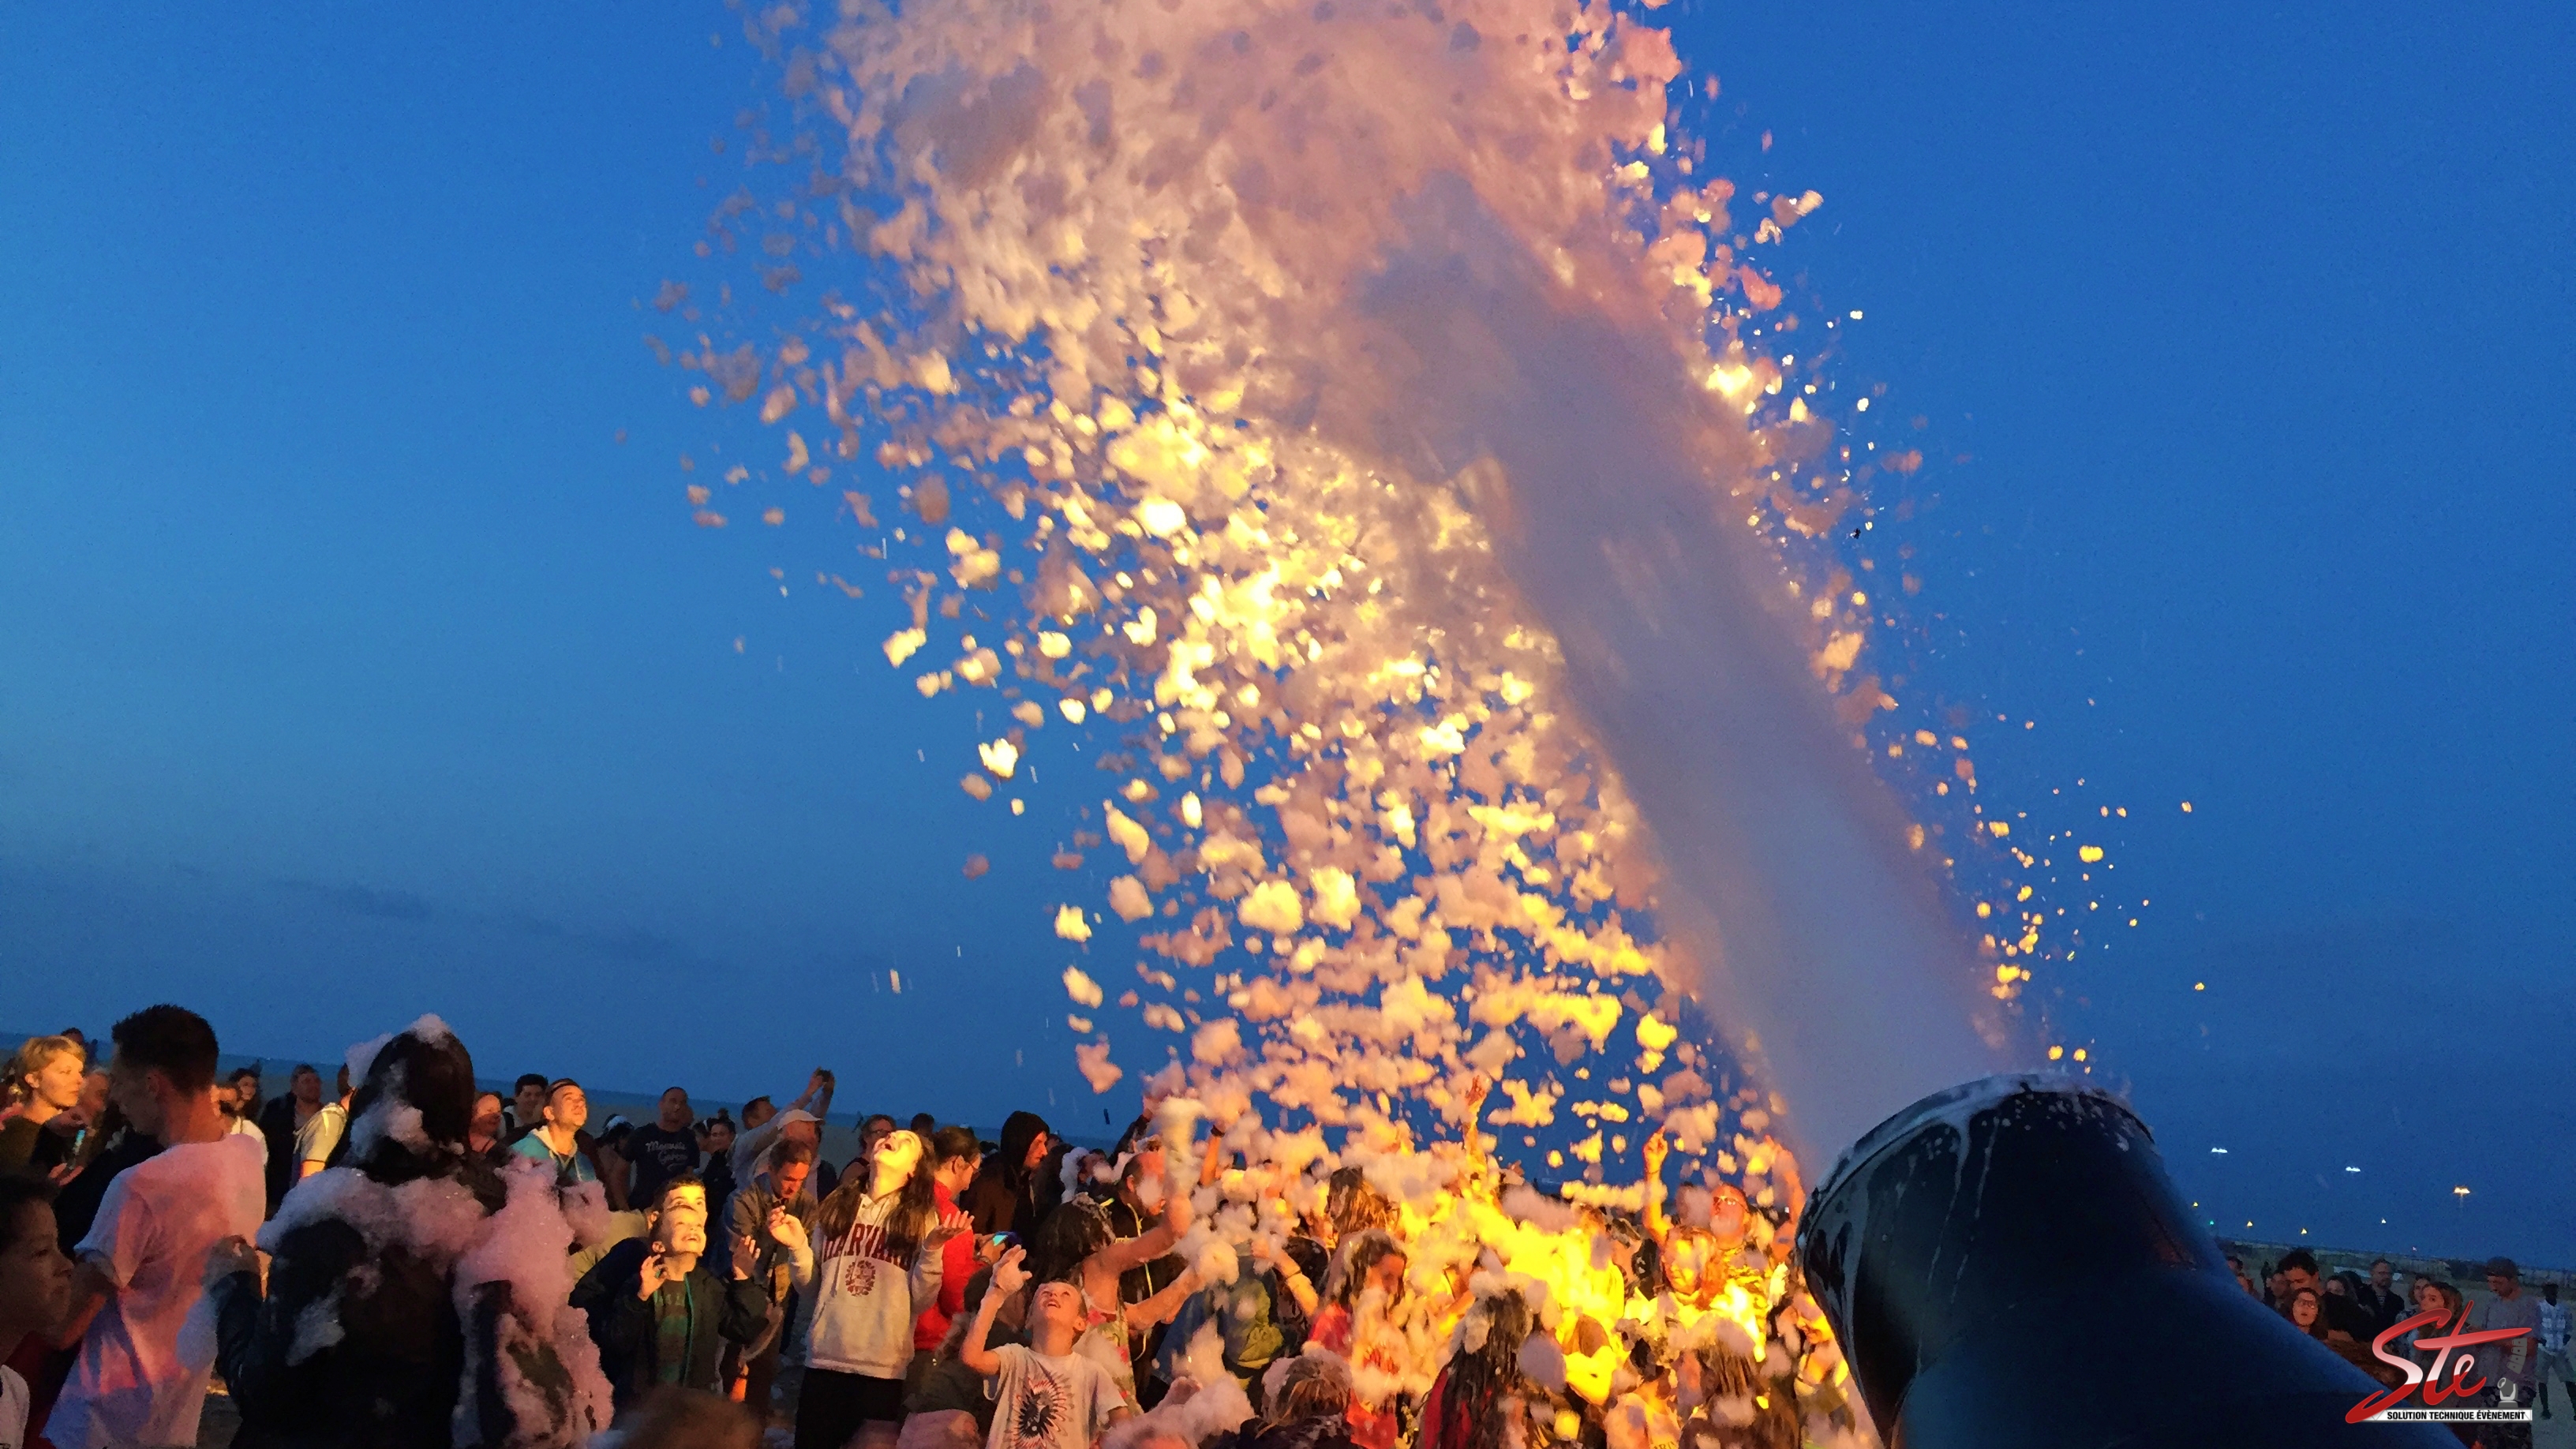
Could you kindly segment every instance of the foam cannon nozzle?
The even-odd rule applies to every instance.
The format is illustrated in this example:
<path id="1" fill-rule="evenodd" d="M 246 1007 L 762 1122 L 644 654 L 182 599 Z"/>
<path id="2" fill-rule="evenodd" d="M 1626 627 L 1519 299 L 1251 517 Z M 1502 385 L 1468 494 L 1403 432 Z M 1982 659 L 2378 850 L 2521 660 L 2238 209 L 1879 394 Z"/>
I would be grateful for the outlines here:
<path id="1" fill-rule="evenodd" d="M 1894 1449 L 2295 1449 L 2305 1446 L 2455 1446 L 2458 1440 L 2433 1423 L 2345 1423 L 2346 1413 L 2380 1386 L 2243 1292 L 2214 1242 L 2168 1178 L 2144 1124 L 2105 1092 L 2050 1077 L 1997 1076 L 1940 1092 L 1889 1118 L 1848 1150 L 1810 1201 L 1797 1242 L 1807 1285 L 1833 1325 L 1882 1439 Z"/>

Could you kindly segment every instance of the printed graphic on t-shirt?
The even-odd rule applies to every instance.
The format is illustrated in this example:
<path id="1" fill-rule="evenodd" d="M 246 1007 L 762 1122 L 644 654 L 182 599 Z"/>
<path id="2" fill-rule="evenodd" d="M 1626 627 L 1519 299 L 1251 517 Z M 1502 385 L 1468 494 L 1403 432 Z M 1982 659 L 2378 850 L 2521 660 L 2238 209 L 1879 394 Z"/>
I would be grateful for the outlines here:
<path id="1" fill-rule="evenodd" d="M 1011 1420 L 1012 1437 L 1007 1441 L 1011 1449 L 1044 1449 L 1052 1445 L 1072 1415 L 1070 1386 L 1040 1363 L 1030 1362 L 1024 1371 L 1017 1408 Z"/>
<path id="2" fill-rule="evenodd" d="M 997 1377 L 996 1410 L 987 1449 L 1087 1449 L 1101 1425 L 1100 1419 L 1119 1402 L 1118 1388 L 1102 1368 L 1074 1353 L 1049 1360 L 1023 1345 L 1008 1345 L 997 1351 L 1001 1364 Z"/>

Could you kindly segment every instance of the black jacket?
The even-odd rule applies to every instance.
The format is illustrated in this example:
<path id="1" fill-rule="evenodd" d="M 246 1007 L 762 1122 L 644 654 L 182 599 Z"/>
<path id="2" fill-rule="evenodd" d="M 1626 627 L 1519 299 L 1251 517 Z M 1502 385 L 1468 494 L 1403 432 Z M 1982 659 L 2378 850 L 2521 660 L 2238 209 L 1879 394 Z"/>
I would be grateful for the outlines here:
<path id="1" fill-rule="evenodd" d="M 2356 1288 L 2356 1298 L 2370 1318 L 2376 1331 L 2384 1331 L 2412 1313 L 2412 1306 L 2406 1297 L 2393 1288 L 2382 1290 L 2363 1279 Z"/>
<path id="2" fill-rule="evenodd" d="M 651 1245 L 639 1237 L 613 1246 L 576 1285 L 569 1302 L 588 1316 L 591 1334 L 621 1410 L 661 1381 L 654 1303 L 639 1296 L 642 1267 Z M 697 1327 L 689 1339 L 688 1361 L 678 1382 L 684 1387 L 720 1393 L 720 1340 L 742 1345 L 755 1341 L 767 1326 L 767 1303 L 756 1278 L 719 1278 L 705 1259 L 685 1278 Z"/>
<path id="3" fill-rule="evenodd" d="M 402 1244 L 372 1255 L 356 1227 L 333 1217 L 291 1230 L 278 1244 L 264 1301 L 253 1274 L 239 1273 L 215 1286 L 219 1369 L 242 1420 L 238 1449 L 267 1449 L 271 1446 L 447 1446 L 465 1362 L 465 1337 L 446 1271 L 423 1261 Z M 308 1310 L 333 1315 L 341 1326 L 338 1339 L 298 1358 L 299 1328 Z"/>
<path id="4" fill-rule="evenodd" d="M 102 1206 L 106 1189 L 126 1170 L 157 1155 L 163 1148 L 159 1141 L 128 1125 L 116 1130 L 96 1156 L 57 1193 L 53 1205 L 60 1245 L 66 1256 L 77 1259 L 76 1245 L 87 1237 Z"/>
<path id="5" fill-rule="evenodd" d="M 285 1194 L 297 1180 L 300 1166 L 296 1143 L 298 1125 L 295 1118 L 296 1102 L 290 1093 L 264 1103 L 255 1119 L 267 1143 L 265 1174 L 268 1214 L 274 1216 Z"/>
<path id="6" fill-rule="evenodd" d="M 331 1210 L 278 1236 L 264 1298 L 255 1274 L 236 1273 L 211 1288 L 217 1330 L 216 1363 L 242 1420 L 236 1449 L 445 1449 L 452 1444 L 511 1446 L 578 1441 L 599 1425 L 574 1425 L 581 1408 L 575 1380 L 550 1341 L 551 1323 L 530 1328 L 501 1281 L 459 1290 L 455 1269 L 406 1211 L 390 1222 L 372 1207 L 364 1217 L 380 1239 L 372 1245 L 352 1217 Z M 503 1206 L 506 1187 L 463 1148 L 474 1092 L 471 1059 L 452 1035 L 415 1027 L 383 1046 L 351 1106 L 352 1124 L 364 1121 L 377 1098 L 389 1094 L 418 1111 L 421 1134 L 410 1143 L 386 1133 L 353 1163 L 369 1196 L 434 1179 L 469 1200 L 448 1205 L 488 1216 Z"/>
<path id="7" fill-rule="evenodd" d="M 573 1386 L 558 1360 L 516 1325 L 505 1284 L 484 1284 L 474 1292 L 471 1320 L 459 1312 L 451 1270 L 425 1259 L 405 1242 L 373 1251 L 352 1223 L 334 1216 L 296 1227 L 279 1239 L 264 1299 L 254 1274 L 239 1273 L 214 1285 L 218 1370 L 242 1419 L 235 1449 L 447 1449 L 461 1424 L 467 1444 L 506 1445 L 543 1441 L 551 1430 L 521 1420 L 529 1386 L 552 1405 L 569 1402 Z M 338 1336 L 316 1348 L 306 1324 L 308 1313 L 337 1321 Z M 472 1183 L 487 1208 L 498 1198 L 497 1185 L 478 1177 Z M 527 1385 L 514 1393 L 501 1382 L 504 1357 Z"/>
<path id="8" fill-rule="evenodd" d="M 958 1205 L 972 1216 L 978 1234 L 1013 1233 L 1027 1243 L 1061 1196 L 1060 1184 L 1049 1179 L 1042 1168 L 1034 1172 L 1023 1168 L 1031 1143 L 1050 1130 L 1044 1120 L 1032 1112 L 1013 1112 L 1006 1120 L 997 1150 L 986 1157 Z"/>

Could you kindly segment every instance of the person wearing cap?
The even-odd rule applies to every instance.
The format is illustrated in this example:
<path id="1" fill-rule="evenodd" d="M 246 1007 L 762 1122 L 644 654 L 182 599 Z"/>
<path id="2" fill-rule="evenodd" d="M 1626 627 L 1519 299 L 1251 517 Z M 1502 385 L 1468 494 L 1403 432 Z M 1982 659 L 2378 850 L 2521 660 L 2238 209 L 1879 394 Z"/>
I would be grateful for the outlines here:
<path id="1" fill-rule="evenodd" d="M 745 1108 L 743 1130 L 736 1136 L 732 1151 L 732 1178 L 738 1183 L 749 1181 L 763 1169 L 765 1155 L 773 1144 L 793 1128 L 805 1140 L 819 1146 L 820 1127 L 829 1110 L 835 1083 L 830 1072 L 818 1068 L 810 1077 L 805 1091 L 786 1109 L 755 1122 L 748 1103 Z M 820 1180 L 815 1185 L 819 1197 L 830 1190 Z M 817 1157 L 818 1179 L 824 1175 Z"/>
<path id="2" fill-rule="evenodd" d="M 2524 1329 L 2529 1331 L 2512 1338 L 2480 1344 L 2476 1349 L 2476 1372 L 2490 1381 L 2477 1402 L 2491 1406 L 2525 1406 L 2532 1403 L 2537 1380 L 2539 1300 L 2521 1291 L 2518 1266 L 2511 1258 L 2499 1256 L 2486 1263 L 2485 1274 L 2491 1298 L 2470 1306 L 2468 1327 L 2474 1331 Z M 2489 1449 L 2527 1449 L 2531 1443 L 2529 1423 L 2480 1425 Z"/>
<path id="3" fill-rule="evenodd" d="M 581 1152 L 580 1134 L 587 1121 L 587 1096 L 576 1081 L 568 1078 L 551 1081 L 544 1096 L 539 1123 L 510 1147 L 512 1154 L 550 1168 L 559 1187 L 568 1187 L 600 1180 L 587 1157 Z"/>

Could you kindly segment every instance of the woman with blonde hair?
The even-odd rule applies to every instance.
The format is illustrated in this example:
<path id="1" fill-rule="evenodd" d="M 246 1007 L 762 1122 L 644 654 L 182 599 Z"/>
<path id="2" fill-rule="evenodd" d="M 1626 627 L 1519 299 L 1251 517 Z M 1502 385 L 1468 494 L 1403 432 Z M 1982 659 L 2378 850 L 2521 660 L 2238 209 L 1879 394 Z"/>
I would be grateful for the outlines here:
<path id="1" fill-rule="evenodd" d="M 73 1148 L 70 1135 L 48 1127 L 79 1103 L 87 1059 L 80 1045 L 65 1036 L 45 1036 L 28 1039 L 5 1065 L 5 1084 L 9 1105 L 18 1109 L 0 1130 L 0 1170 L 27 1169 L 49 1173 L 72 1158 Z"/>

